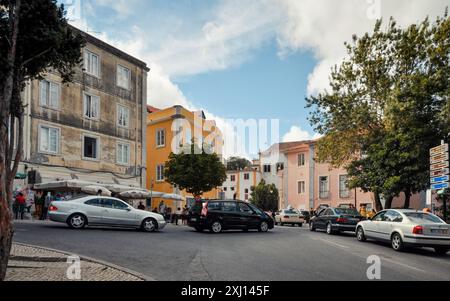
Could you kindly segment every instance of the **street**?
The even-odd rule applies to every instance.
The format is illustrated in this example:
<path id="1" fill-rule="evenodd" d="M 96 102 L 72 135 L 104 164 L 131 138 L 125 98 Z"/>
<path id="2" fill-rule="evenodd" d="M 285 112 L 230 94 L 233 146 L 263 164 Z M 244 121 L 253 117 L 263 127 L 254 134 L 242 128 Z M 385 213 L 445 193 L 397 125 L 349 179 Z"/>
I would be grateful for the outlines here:
<path id="1" fill-rule="evenodd" d="M 368 257 L 372 255 L 380 256 L 381 262 L 381 280 L 388 281 L 432 280 L 450 280 L 450 253 L 442 257 L 437 256 L 431 249 L 417 249 L 398 254 L 387 245 L 373 242 L 359 243 L 352 234 L 329 236 L 322 232 L 310 232 L 307 226 L 302 228 L 278 227 L 268 233 L 248 232 L 226 232 L 215 235 L 208 232 L 198 233 L 187 227 L 169 225 L 164 231 L 150 234 L 134 230 L 89 228 L 80 231 L 72 230 L 65 225 L 48 222 L 20 222 L 15 225 L 15 242 L 51 248 L 86 256 L 109 262 L 135 271 L 161 281 L 211 280 L 219 281 L 336 281 L 367 280 Z"/>

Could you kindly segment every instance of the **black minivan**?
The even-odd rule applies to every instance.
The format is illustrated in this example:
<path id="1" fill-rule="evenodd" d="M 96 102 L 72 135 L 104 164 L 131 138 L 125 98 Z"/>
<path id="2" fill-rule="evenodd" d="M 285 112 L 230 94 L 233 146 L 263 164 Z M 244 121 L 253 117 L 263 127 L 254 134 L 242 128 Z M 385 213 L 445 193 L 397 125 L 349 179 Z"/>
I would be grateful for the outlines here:
<path id="1" fill-rule="evenodd" d="M 255 229 L 261 232 L 266 232 L 270 229 L 274 229 L 274 220 L 263 211 L 252 204 L 234 200 L 208 200 L 206 201 L 197 201 L 192 207 L 189 212 L 188 221 L 188 226 L 195 228 L 199 233 L 206 229 L 207 229 L 214 233 L 219 233 L 225 230 L 240 229 L 244 231 Z"/>

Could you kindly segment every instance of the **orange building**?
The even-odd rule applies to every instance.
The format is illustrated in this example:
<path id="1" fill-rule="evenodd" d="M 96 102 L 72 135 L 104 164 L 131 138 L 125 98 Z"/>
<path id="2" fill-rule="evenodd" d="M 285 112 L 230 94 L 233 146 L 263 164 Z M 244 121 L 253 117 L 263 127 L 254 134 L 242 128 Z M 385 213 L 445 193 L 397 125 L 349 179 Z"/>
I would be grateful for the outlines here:
<path id="1" fill-rule="evenodd" d="M 148 105 L 147 128 L 147 176 L 146 187 L 153 193 L 152 208 L 157 207 L 161 200 L 175 211 L 177 207 L 182 207 L 186 204 L 190 205 L 194 200 L 193 196 L 184 191 L 181 191 L 165 181 L 164 172 L 165 163 L 169 160 L 170 153 L 177 151 L 181 145 L 194 141 L 198 142 L 202 141 L 207 144 L 221 157 L 223 145 L 222 133 L 216 125 L 215 121 L 207 120 L 203 111 L 193 112 L 188 110 L 181 106 L 175 106 L 161 110 Z M 219 190 L 215 189 L 212 191 L 204 194 L 202 198 L 211 199 L 219 198 Z M 171 194 L 182 198 L 182 202 L 172 199 L 163 197 L 163 194 Z"/>

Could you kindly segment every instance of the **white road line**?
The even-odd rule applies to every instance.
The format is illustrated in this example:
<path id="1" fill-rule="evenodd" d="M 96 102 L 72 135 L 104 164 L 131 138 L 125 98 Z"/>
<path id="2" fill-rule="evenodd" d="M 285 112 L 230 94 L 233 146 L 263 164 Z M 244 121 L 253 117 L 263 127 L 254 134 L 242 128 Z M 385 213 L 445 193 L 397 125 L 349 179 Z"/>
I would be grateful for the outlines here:
<path id="1" fill-rule="evenodd" d="M 340 248 L 349 249 L 350 249 L 350 247 L 345 245 L 344 245 L 331 241 L 319 238 L 310 238 L 313 240 L 317 241 L 321 241 L 325 243 L 340 247 Z"/>
<path id="2" fill-rule="evenodd" d="M 382 257 L 380 257 L 382 261 L 386 261 L 391 263 L 394 264 L 401 266 L 405 268 L 411 269 L 419 272 L 426 273 L 426 271 L 416 267 L 393 260 Z"/>

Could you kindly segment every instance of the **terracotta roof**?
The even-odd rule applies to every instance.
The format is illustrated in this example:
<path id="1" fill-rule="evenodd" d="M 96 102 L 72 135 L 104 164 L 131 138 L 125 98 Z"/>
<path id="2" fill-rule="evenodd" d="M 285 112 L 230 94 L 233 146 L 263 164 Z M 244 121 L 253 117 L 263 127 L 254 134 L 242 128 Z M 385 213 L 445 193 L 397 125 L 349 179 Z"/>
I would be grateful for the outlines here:
<path id="1" fill-rule="evenodd" d="M 161 111 L 160 109 L 153 107 L 154 106 L 147 105 L 147 109 L 148 113 L 152 113 L 156 112 Z"/>

